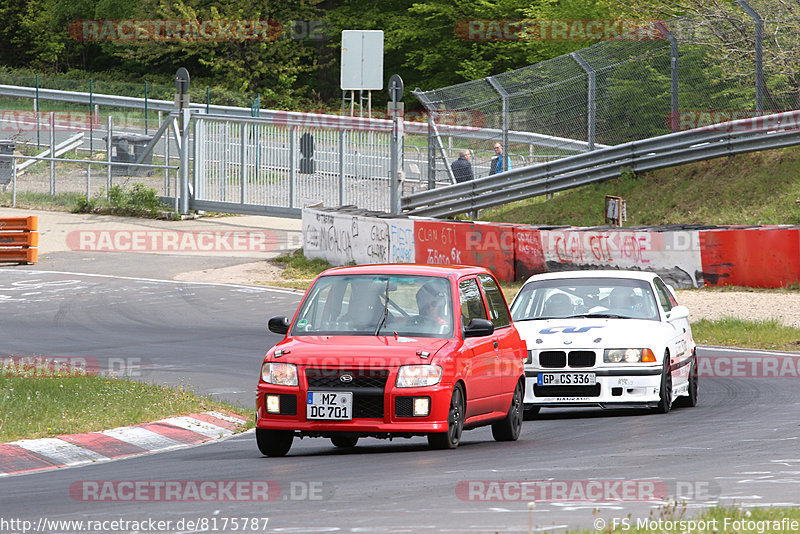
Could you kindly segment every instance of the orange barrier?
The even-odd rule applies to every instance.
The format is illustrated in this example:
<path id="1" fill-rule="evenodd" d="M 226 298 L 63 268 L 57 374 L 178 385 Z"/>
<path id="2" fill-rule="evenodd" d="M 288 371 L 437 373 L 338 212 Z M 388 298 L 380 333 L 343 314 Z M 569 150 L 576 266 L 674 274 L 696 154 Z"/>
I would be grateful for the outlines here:
<path id="1" fill-rule="evenodd" d="M 28 217 L 8 218 L 0 218 L 0 262 L 33 263 L 38 262 L 38 244 L 39 240 L 37 215 Z"/>

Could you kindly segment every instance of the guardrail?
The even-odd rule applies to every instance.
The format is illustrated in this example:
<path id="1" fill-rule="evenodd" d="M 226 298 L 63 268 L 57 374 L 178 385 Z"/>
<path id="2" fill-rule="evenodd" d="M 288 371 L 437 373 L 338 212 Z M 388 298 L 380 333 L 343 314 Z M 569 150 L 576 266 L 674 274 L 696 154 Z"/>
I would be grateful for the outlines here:
<path id="1" fill-rule="evenodd" d="M 560 191 L 619 176 L 624 167 L 636 172 L 642 172 L 739 153 L 786 147 L 800 144 L 800 110 L 781 113 L 717 124 L 711 126 L 627 143 L 582 154 L 566 157 L 555 161 L 512 170 L 500 174 L 409 195 L 401 198 L 401 208 L 405 214 L 435 217 L 454 215 Z"/>
<path id="2" fill-rule="evenodd" d="M 33 216 L 14 218 L 0 218 L 0 262 L 13 262 L 23 264 L 30 264 L 38 262 L 38 216 Z"/>

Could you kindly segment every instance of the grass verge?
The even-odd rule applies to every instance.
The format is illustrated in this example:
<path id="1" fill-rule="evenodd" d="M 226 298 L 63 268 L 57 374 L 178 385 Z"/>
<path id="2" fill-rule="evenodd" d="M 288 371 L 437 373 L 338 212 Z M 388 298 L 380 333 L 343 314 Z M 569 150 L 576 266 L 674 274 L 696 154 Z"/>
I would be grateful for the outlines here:
<path id="1" fill-rule="evenodd" d="M 247 410 L 197 395 L 185 387 L 174 388 L 137 382 L 131 380 L 98 376 L 53 376 L 41 377 L 0 375 L 0 443 L 29 438 L 53 437 L 58 435 L 90 432 L 146 422 L 177 415 L 214 410 L 224 410 L 238 414 L 248 421 L 252 418 Z"/>
<path id="2" fill-rule="evenodd" d="M 706 345 L 732 346 L 772 350 L 800 350 L 800 328 L 791 327 L 782 325 L 777 319 L 770 319 L 755 321 L 745 320 L 729 317 L 718 320 L 703 319 L 692 323 L 692 333 L 697 344 Z"/>

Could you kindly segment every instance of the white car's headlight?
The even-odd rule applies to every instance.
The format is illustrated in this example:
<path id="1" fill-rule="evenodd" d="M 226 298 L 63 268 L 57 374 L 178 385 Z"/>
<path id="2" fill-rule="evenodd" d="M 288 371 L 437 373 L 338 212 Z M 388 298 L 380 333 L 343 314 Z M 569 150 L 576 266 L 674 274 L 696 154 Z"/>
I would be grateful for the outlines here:
<path id="1" fill-rule="evenodd" d="M 634 349 L 630 348 L 628 349 L 605 349 L 603 360 L 606 363 L 621 363 L 657 362 L 651 349 Z"/>
<path id="2" fill-rule="evenodd" d="M 277 385 L 294 386 L 298 386 L 298 376 L 296 364 L 284 363 L 277 363 L 265 362 L 262 366 L 261 372 L 262 380 L 267 383 Z"/>
<path id="3" fill-rule="evenodd" d="M 443 371 L 441 367 L 437 365 L 407 365 L 400 367 L 398 373 L 396 381 L 396 387 L 402 388 L 431 386 L 439 383 L 442 377 Z"/>

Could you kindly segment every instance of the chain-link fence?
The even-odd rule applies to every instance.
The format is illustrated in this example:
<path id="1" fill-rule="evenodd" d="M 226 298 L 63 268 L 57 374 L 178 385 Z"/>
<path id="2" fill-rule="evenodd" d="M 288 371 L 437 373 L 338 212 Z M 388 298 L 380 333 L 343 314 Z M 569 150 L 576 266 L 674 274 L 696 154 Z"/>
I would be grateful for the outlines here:
<path id="1" fill-rule="evenodd" d="M 560 158 L 574 153 L 767 113 L 800 109 L 800 3 L 771 0 L 740 0 L 664 22 L 639 21 L 635 30 L 570 54 L 506 73 L 435 90 L 414 92 L 428 111 L 439 113 L 466 112 L 479 115 L 485 120 L 484 136 L 458 140 L 459 147 L 473 150 L 473 165 L 477 170 L 488 169 L 491 147 L 500 142 L 515 168 L 515 158 L 533 163 Z M 528 132 L 548 136 L 548 142 L 541 145 L 513 143 L 515 132 Z M 428 175 L 443 176 L 451 158 L 429 158 Z M 583 148 L 574 141 L 585 142 Z"/>

